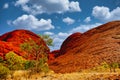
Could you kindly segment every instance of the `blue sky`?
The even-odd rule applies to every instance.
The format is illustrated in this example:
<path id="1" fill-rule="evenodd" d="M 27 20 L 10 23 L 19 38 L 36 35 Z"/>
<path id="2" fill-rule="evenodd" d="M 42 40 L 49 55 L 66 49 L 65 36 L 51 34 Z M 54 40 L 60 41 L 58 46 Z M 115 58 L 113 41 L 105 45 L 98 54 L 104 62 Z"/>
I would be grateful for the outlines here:
<path id="1" fill-rule="evenodd" d="M 71 34 L 77 32 L 82 32 L 82 33 L 90 29 L 98 26 L 107 22 L 115 20 L 120 20 L 120 0 L 0 0 L 0 34 L 3 34 L 10 31 L 17 29 L 25 29 L 30 30 L 38 34 L 47 34 L 51 36 L 53 38 L 54 42 L 54 46 L 49 48 L 51 48 L 51 50 L 59 49 L 61 44 L 64 40 L 66 38 Z"/>

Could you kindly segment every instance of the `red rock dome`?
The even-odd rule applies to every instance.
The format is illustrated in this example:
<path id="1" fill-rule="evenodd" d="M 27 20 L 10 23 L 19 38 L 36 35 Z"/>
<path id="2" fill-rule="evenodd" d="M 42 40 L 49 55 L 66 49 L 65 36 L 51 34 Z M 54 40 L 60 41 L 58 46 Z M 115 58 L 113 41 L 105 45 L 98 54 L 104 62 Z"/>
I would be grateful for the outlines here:
<path id="1" fill-rule="evenodd" d="M 90 30 L 82 34 L 78 34 L 78 37 L 74 35 L 77 35 L 75 34 L 74 34 L 68 37 L 63 43 L 61 47 L 60 52 L 59 54 L 63 54 L 55 59 L 54 61 L 49 64 L 51 69 L 52 69 L 56 72 L 64 73 L 71 72 L 80 71 L 84 69 L 88 69 L 99 65 L 103 62 L 112 63 L 112 62 L 116 62 L 120 63 L 120 21 L 113 21 L 97 27 Z M 71 37 L 72 36 L 74 37 Z"/>
<path id="2" fill-rule="evenodd" d="M 81 33 L 77 32 L 71 35 L 65 40 L 61 46 L 59 54 L 59 56 L 66 53 L 68 51 L 75 47 L 75 46 L 77 43 L 77 42 L 81 36 L 83 34 Z M 73 44 L 74 44 L 74 45 L 73 46 Z"/>
<path id="3" fill-rule="evenodd" d="M 49 53 L 50 52 L 49 49 L 41 37 L 30 31 L 26 30 L 15 30 L 4 34 L 1 36 L 0 37 L 0 56 L 4 57 L 6 53 L 10 52 L 8 51 L 13 51 L 17 54 L 24 57 L 25 53 L 26 52 L 21 51 L 20 47 L 20 43 L 21 44 L 25 42 L 30 40 L 31 39 L 35 41 L 38 45 L 43 45 L 49 50 L 45 52 Z"/>

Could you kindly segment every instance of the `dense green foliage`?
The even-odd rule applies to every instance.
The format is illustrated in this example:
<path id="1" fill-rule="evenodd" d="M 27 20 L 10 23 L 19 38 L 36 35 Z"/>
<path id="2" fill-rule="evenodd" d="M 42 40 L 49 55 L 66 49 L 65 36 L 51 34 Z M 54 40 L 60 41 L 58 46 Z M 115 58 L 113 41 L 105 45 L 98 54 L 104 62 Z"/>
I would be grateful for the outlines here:
<path id="1" fill-rule="evenodd" d="M 9 68 L 5 67 L 4 65 L 0 63 L 0 79 L 5 79 L 10 72 Z"/>
<path id="2" fill-rule="evenodd" d="M 26 58 L 27 56 L 29 58 L 31 55 L 33 58 L 32 57 L 33 61 L 29 61 L 25 63 L 25 69 L 34 69 L 34 73 L 35 72 L 45 71 L 43 70 L 47 71 L 46 70 L 42 68 L 46 68 L 44 67 L 48 68 L 47 64 L 46 66 L 47 62 L 46 64 L 47 60 L 47 52 L 45 51 L 48 51 L 46 47 L 45 46 L 41 44 L 42 45 L 39 45 L 35 42 L 32 40 L 29 41 L 22 44 L 21 45 L 21 49 L 27 52 Z"/>
<path id="3" fill-rule="evenodd" d="M 111 72 L 116 72 L 116 68 L 117 70 L 120 66 L 119 67 L 120 63 L 116 63 L 116 62 L 111 63 L 103 62 L 104 63 L 100 63 L 102 64 L 91 69 L 94 71 L 101 72 L 105 72 L 103 71 L 109 70 Z"/>
<path id="4" fill-rule="evenodd" d="M 7 67 L 11 70 L 19 70 L 24 69 L 24 64 L 25 60 L 20 56 L 19 56 L 13 52 L 12 51 L 8 53 L 5 55 L 5 56 Z"/>
<path id="5" fill-rule="evenodd" d="M 38 36 L 42 37 L 48 46 L 53 46 L 53 39 L 48 35 L 40 35 Z"/>
<path id="6" fill-rule="evenodd" d="M 40 71 L 47 72 L 49 71 L 49 68 L 47 62 L 47 57 L 43 57 L 45 58 L 41 58 L 39 61 L 39 65 Z"/>
<path id="7" fill-rule="evenodd" d="M 4 61 L 2 57 L 0 57 L 0 63 L 3 63 Z"/>
<path id="8" fill-rule="evenodd" d="M 25 70 L 27 70 L 34 67 L 35 65 L 35 61 L 33 60 L 27 60 L 24 64 Z"/>
<path id="9" fill-rule="evenodd" d="M 32 46 L 29 44 L 25 42 L 26 43 L 21 44 L 20 47 L 23 51 L 24 50 L 29 53 L 30 51 L 31 53 Z M 27 57 L 28 57 L 28 56 L 27 55 Z"/>
<path id="10" fill-rule="evenodd" d="M 29 58 L 30 56 L 34 57 L 35 60 L 39 60 L 40 57 L 47 56 L 47 52 L 48 50 L 43 44 L 39 45 L 34 41 L 32 40 L 29 41 L 24 43 L 20 45 L 20 46 L 22 50 L 27 52 L 27 53 L 26 57 Z"/>
<path id="11" fill-rule="evenodd" d="M 116 68 L 119 68 L 119 63 L 114 62 L 110 64 L 109 63 L 110 72 L 116 72 Z"/>

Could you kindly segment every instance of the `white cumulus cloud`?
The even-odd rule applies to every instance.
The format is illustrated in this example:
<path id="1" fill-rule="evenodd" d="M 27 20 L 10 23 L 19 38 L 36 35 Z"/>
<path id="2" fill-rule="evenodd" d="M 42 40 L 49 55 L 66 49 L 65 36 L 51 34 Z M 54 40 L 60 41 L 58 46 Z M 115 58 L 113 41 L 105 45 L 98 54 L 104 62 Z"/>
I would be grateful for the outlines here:
<path id="1" fill-rule="evenodd" d="M 102 21 L 107 21 L 120 20 L 120 7 L 116 7 L 118 8 L 114 9 L 111 11 L 110 10 L 108 7 L 100 6 L 95 6 L 93 9 L 92 14 L 94 17 Z"/>
<path id="2" fill-rule="evenodd" d="M 35 17 L 32 15 L 23 15 L 19 17 L 15 20 L 11 22 L 12 25 L 18 28 L 23 29 L 34 30 L 38 31 L 47 30 L 54 29 L 54 25 L 53 27 L 51 19 L 46 19 L 48 20 L 42 19 L 40 19 L 40 20 Z"/>
<path id="3" fill-rule="evenodd" d="M 35 15 L 45 13 L 57 13 L 72 12 L 80 12 L 81 10 L 79 6 L 79 2 L 78 1 L 74 2 L 76 1 L 71 1 L 71 2 L 68 0 L 63 0 L 65 1 L 61 0 L 18 0 L 15 2 L 15 6 L 19 6 L 22 7 L 23 10 L 31 14 Z"/>
<path id="4" fill-rule="evenodd" d="M 6 2 L 3 7 L 5 9 L 7 9 L 9 6 L 8 2 L 7 4 Z"/>
<path id="5" fill-rule="evenodd" d="M 84 21 L 85 22 L 87 23 L 91 21 L 91 17 L 86 17 Z"/>
<path id="6" fill-rule="evenodd" d="M 67 33 L 61 32 L 57 33 L 55 34 L 54 32 L 53 34 L 55 35 L 50 35 L 50 36 L 53 40 L 53 42 L 54 46 L 49 46 L 51 50 L 55 50 L 60 49 L 60 47 L 65 39 L 72 33 L 69 33 L 65 32 Z M 49 32 L 51 33 L 53 32 Z"/>
<path id="7" fill-rule="evenodd" d="M 63 19 L 63 22 L 69 25 L 74 23 L 76 21 L 74 19 L 67 17 Z"/>
<path id="8" fill-rule="evenodd" d="M 44 32 L 45 35 L 50 35 L 50 36 L 55 34 L 52 32 Z"/>
<path id="9" fill-rule="evenodd" d="M 82 32 L 82 33 L 95 27 L 99 27 L 97 26 L 101 25 L 101 23 L 97 23 L 93 24 L 86 24 L 78 26 L 74 28 L 70 31 L 71 33 L 78 32 Z"/>
<path id="10" fill-rule="evenodd" d="M 69 3 L 69 11 L 73 11 L 71 12 L 77 11 L 81 11 L 80 7 L 79 6 L 79 2 L 76 2 L 72 1 L 70 2 Z"/>

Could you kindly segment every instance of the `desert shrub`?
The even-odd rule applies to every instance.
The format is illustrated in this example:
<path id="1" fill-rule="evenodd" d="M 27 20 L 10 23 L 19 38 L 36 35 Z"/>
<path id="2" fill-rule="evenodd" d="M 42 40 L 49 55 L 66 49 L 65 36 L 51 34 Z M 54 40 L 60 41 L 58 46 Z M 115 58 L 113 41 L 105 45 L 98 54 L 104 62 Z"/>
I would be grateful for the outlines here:
<path id="1" fill-rule="evenodd" d="M 35 67 L 35 61 L 33 60 L 27 60 L 24 64 L 25 70 L 31 69 L 31 68 Z"/>
<path id="2" fill-rule="evenodd" d="M 11 70 L 19 70 L 24 69 L 24 64 L 25 60 L 20 56 L 19 56 L 13 52 L 12 51 L 8 53 L 5 55 L 5 56 L 7 67 Z"/>
<path id="3" fill-rule="evenodd" d="M 110 72 L 116 72 L 116 69 L 119 68 L 119 63 L 115 62 L 109 64 L 110 70 Z"/>
<path id="4" fill-rule="evenodd" d="M 7 77 L 7 76 L 10 72 L 10 70 L 6 67 L 1 64 L 0 65 L 0 79 L 3 79 Z"/>
<path id="5" fill-rule="evenodd" d="M 120 70 L 120 64 L 119 62 L 118 67 Z"/>
<path id="6" fill-rule="evenodd" d="M 101 72 L 109 70 L 111 72 L 116 72 L 116 69 L 119 68 L 119 63 L 114 62 L 110 63 L 105 62 L 101 63 L 102 64 L 91 69 L 98 72 L 99 70 L 100 72 L 103 71 Z"/>
<path id="7" fill-rule="evenodd" d="M 2 57 L 0 57 L 0 63 L 4 63 L 4 61 Z"/>
<path id="8" fill-rule="evenodd" d="M 39 61 L 39 65 L 40 71 L 46 72 L 45 73 L 49 71 L 49 68 L 47 62 L 46 64 L 47 60 L 47 57 L 43 57 L 45 58 L 41 58 Z"/>
<path id="9" fill-rule="evenodd" d="M 41 71 L 45 72 L 45 73 L 49 72 L 49 67 L 47 63 L 45 63 L 41 69 Z"/>
<path id="10" fill-rule="evenodd" d="M 108 68 L 109 70 L 109 64 L 106 62 L 102 62 L 101 65 L 97 66 L 91 69 L 94 71 L 99 72 L 103 72 L 107 70 Z"/>
<path id="11" fill-rule="evenodd" d="M 47 58 L 48 54 L 47 56 L 48 48 L 43 45 L 38 45 L 35 41 L 31 39 L 31 40 L 22 44 L 21 45 L 21 49 L 27 52 L 27 55 L 25 56 L 29 57 L 30 55 L 33 56 L 35 62 L 34 65 L 30 62 L 26 62 L 26 69 L 31 67 L 31 65 L 35 67 L 31 68 L 33 70 L 31 71 L 38 72 L 42 71 L 41 67 L 42 69 L 44 65 L 45 66 L 46 61 L 47 63 Z"/>
<path id="12" fill-rule="evenodd" d="M 101 66 L 106 69 L 110 68 L 109 67 L 109 64 L 107 62 L 103 62 L 102 64 L 101 62 Z"/>
<path id="13" fill-rule="evenodd" d="M 119 67 L 119 63 L 113 62 L 115 63 L 111 63 L 110 66 L 113 68 L 118 68 Z"/>
<path id="14" fill-rule="evenodd" d="M 49 68 L 47 62 L 47 58 L 40 58 L 40 60 L 38 62 L 33 60 L 32 61 L 28 61 L 25 66 L 26 66 L 26 69 L 28 69 L 32 71 L 32 73 L 34 73 L 38 72 L 36 73 L 43 72 L 47 73 L 49 70 Z M 36 65 L 36 63 L 37 63 L 37 64 Z"/>

